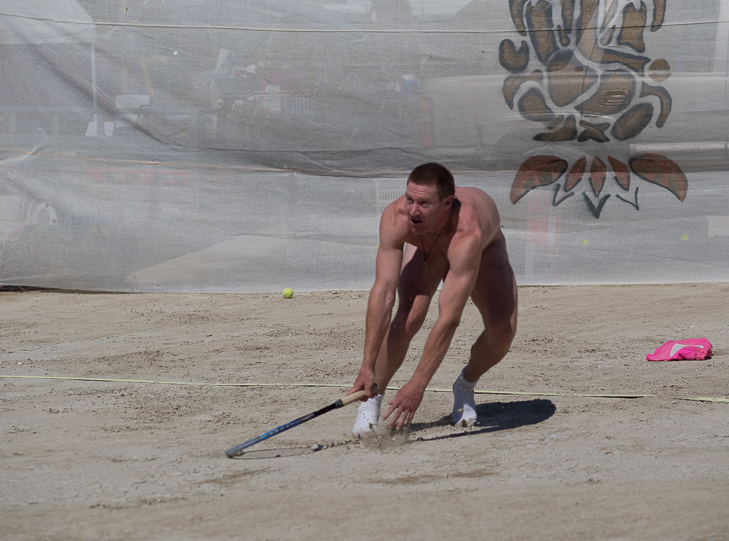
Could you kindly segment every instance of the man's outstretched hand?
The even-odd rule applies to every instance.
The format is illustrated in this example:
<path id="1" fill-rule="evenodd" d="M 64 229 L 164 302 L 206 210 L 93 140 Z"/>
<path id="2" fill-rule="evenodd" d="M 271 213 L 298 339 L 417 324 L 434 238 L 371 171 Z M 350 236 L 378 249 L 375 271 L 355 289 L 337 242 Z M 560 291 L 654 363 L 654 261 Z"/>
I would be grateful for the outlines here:
<path id="1" fill-rule="evenodd" d="M 389 407 L 382 420 L 387 420 L 392 414 L 392 418 L 388 424 L 390 429 L 399 430 L 410 425 L 414 416 L 415 412 L 418 408 L 424 396 L 424 389 L 410 382 L 400 389 L 392 400 L 388 403 Z"/>

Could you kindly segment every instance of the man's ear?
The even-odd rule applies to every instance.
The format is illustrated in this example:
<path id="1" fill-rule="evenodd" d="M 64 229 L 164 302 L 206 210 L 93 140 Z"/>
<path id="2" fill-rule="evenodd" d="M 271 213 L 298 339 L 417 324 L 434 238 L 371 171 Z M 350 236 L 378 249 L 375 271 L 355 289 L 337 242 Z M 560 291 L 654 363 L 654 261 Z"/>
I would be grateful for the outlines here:
<path id="1" fill-rule="evenodd" d="M 454 200 L 454 196 L 452 195 L 448 195 L 444 203 L 445 208 L 449 209 L 452 205 Z"/>

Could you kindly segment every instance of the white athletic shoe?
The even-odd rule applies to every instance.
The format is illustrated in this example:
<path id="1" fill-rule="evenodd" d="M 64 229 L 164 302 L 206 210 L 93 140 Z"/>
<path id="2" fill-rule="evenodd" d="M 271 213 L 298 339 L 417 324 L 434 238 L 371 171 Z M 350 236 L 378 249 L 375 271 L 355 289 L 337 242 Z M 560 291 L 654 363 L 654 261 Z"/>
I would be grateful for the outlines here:
<path id="1" fill-rule="evenodd" d="M 474 394 L 474 389 L 478 380 L 474 382 L 466 382 L 462 372 L 453 384 L 454 402 L 451 418 L 451 420 L 455 426 L 473 427 L 477 420 L 477 415 Z"/>
<path id="2" fill-rule="evenodd" d="M 381 404 L 384 397 L 384 392 L 359 404 L 356 418 L 353 426 L 352 433 L 355 438 L 360 438 L 375 434 L 380 414 Z"/>

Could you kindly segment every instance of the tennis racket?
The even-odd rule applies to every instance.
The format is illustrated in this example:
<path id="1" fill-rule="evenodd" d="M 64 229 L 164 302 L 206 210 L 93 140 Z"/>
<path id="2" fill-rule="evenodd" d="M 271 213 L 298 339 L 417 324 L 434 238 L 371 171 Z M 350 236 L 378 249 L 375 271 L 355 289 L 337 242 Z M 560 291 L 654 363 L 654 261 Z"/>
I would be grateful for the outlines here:
<path id="1" fill-rule="evenodd" d="M 360 400 L 366 396 L 366 392 L 362 390 L 346 396 L 325 407 L 289 422 L 235 446 L 226 451 L 226 455 L 230 458 L 240 455 L 242 451 L 260 442 L 270 438 L 284 431 L 288 430 L 335 409 L 340 408 L 356 401 Z"/>

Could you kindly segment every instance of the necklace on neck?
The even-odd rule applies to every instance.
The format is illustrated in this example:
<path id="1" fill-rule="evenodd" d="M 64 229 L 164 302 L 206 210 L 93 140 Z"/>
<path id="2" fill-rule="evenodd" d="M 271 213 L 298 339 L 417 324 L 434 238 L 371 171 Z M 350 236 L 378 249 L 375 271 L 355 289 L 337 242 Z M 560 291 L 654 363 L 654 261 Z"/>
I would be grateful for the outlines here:
<path id="1" fill-rule="evenodd" d="M 425 250 L 423 238 L 422 233 L 420 236 L 421 246 L 424 253 L 423 261 L 422 263 L 424 271 L 428 273 L 427 259 L 432 250 L 436 244 L 441 235 L 450 222 L 450 219 L 443 227 L 435 238 L 435 239 L 429 250 Z"/>

